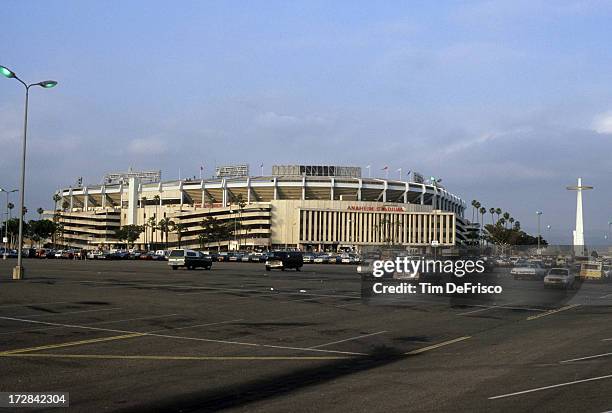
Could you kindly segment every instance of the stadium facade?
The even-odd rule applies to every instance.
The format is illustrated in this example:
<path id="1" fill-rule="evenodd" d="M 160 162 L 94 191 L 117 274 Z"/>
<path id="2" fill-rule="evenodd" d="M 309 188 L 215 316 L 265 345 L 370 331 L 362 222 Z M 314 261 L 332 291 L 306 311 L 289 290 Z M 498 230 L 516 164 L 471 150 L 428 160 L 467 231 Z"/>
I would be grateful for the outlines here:
<path id="1" fill-rule="evenodd" d="M 295 248 L 320 251 L 346 249 L 359 249 L 364 246 L 383 244 L 423 247 L 432 245 L 449 246 L 461 244 L 465 239 L 464 201 L 438 184 L 360 177 L 360 168 L 319 166 L 285 165 L 272 168 L 277 175 L 195 180 L 191 179 L 148 183 L 140 181 L 137 176 L 131 176 L 128 182 L 63 189 L 57 192 L 61 198 L 55 212 L 51 211 L 62 224 L 61 238 L 65 246 L 87 248 L 114 248 L 122 244 L 116 237 L 116 230 L 125 225 L 148 225 L 134 245 L 141 248 L 182 247 L 226 250 L 247 249 Z M 224 239 L 209 240 L 202 237 L 206 220 L 212 217 L 229 227 L 232 233 Z M 148 224 L 159 223 L 164 217 L 179 225 L 180 230 L 161 231 Z"/>

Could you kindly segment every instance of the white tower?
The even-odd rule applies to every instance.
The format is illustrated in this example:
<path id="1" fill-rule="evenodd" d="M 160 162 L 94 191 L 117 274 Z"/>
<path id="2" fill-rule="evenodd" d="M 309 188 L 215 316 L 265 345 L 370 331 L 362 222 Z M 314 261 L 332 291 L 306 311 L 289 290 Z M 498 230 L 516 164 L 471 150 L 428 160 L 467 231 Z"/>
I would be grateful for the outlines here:
<path id="1" fill-rule="evenodd" d="M 573 232 L 573 243 L 576 256 L 577 255 L 584 255 L 584 234 L 583 223 L 582 200 L 582 191 L 585 190 L 593 189 L 593 186 L 582 185 L 582 181 L 579 176 L 577 186 L 570 186 L 566 188 L 569 190 L 575 190 L 577 193 L 576 216 L 576 224 L 575 229 Z"/>

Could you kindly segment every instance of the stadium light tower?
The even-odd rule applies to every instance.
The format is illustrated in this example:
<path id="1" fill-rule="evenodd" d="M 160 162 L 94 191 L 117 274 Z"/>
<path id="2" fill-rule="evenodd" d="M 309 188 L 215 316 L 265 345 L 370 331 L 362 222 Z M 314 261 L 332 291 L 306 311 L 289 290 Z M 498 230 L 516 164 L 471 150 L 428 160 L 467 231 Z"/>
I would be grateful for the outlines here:
<path id="1" fill-rule="evenodd" d="M 4 66 L 0 66 L 0 74 L 10 79 L 15 79 L 21 83 L 25 89 L 25 104 L 24 129 L 22 147 L 21 177 L 20 184 L 19 226 L 18 239 L 18 258 L 17 265 L 13 270 L 13 279 L 18 280 L 23 278 L 24 274 L 24 269 L 22 263 L 23 229 L 24 211 L 25 181 L 26 147 L 27 137 L 28 110 L 29 92 L 31 86 L 39 86 L 46 89 L 54 88 L 57 84 L 57 82 L 53 80 L 47 80 L 35 83 L 28 84 L 22 80 L 11 70 Z"/>
<path id="2" fill-rule="evenodd" d="M 584 234 L 583 223 L 582 200 L 582 190 L 588 190 L 593 189 L 593 186 L 582 185 L 582 180 L 579 176 L 577 186 L 568 186 L 566 190 L 573 190 L 577 192 L 576 217 L 576 226 L 573 232 L 573 241 L 574 249 L 575 253 L 580 253 L 580 255 L 584 255 Z"/>

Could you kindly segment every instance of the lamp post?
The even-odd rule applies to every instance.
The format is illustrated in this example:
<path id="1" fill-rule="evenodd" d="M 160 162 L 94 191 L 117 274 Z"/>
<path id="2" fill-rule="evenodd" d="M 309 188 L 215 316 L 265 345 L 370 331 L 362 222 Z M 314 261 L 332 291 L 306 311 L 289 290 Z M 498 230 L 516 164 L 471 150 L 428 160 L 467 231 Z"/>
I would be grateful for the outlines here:
<path id="1" fill-rule="evenodd" d="M 22 80 L 12 71 L 4 66 L 0 66 L 0 74 L 10 79 L 11 78 L 15 79 L 21 83 L 25 88 L 25 104 L 24 125 L 24 129 L 22 147 L 21 177 L 20 184 L 19 226 L 18 245 L 18 258 L 17 265 L 13 270 L 13 279 L 18 280 L 23 278 L 24 274 L 24 269 L 22 263 L 23 227 L 24 211 L 25 181 L 26 147 L 27 137 L 28 110 L 29 92 L 31 86 L 39 86 L 46 89 L 52 88 L 56 86 L 58 82 L 51 80 L 47 80 L 35 83 L 28 84 Z"/>
<path id="2" fill-rule="evenodd" d="M 5 192 L 6 194 L 6 214 L 5 229 L 4 236 L 6 240 L 4 243 L 4 250 L 3 259 L 6 260 L 8 256 L 8 231 L 9 209 L 8 207 L 9 203 L 9 197 L 10 193 L 18 192 L 18 189 L 14 189 L 9 191 L 2 188 L 0 188 L 0 192 Z"/>
<path id="3" fill-rule="evenodd" d="M 538 233 L 537 244 L 538 254 L 540 254 L 540 250 L 541 234 L 541 216 L 543 212 L 541 211 L 536 211 L 537 219 L 538 219 L 537 223 L 538 227 Z"/>

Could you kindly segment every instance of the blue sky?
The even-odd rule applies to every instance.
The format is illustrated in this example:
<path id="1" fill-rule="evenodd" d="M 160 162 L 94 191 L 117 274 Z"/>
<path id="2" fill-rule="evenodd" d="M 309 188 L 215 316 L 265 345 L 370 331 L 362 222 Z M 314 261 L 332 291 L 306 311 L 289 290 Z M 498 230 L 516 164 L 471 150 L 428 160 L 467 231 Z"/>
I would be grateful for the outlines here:
<path id="1" fill-rule="evenodd" d="M 537 209 L 544 210 L 543 223 L 552 227 L 549 237 L 556 242 L 571 242 L 575 196 L 564 189 L 579 176 L 597 188 L 585 196 L 587 240 L 602 242 L 612 216 L 612 198 L 608 189 L 612 167 L 612 50 L 608 45 L 612 35 L 612 2 L 608 1 L 511 1 L 316 2 L 96 1 L 4 1 L 0 24 L 6 37 L 0 50 L 0 62 L 31 82 L 51 78 L 61 82 L 55 90 L 32 90 L 27 205 L 31 211 L 40 206 L 49 207 L 52 191 L 83 176 L 86 183 L 97 183 L 106 171 L 133 168 L 160 168 L 167 179 L 196 174 L 203 163 L 209 176 L 217 163 L 249 162 L 255 171 L 263 161 L 268 173 L 273 163 L 335 163 L 412 170 L 442 177 L 448 189 L 470 202 L 474 197 L 486 205 L 510 211 L 528 229 L 535 229 Z M 18 84 L 5 79 L 0 85 L 0 186 L 16 186 L 24 95 Z"/>

